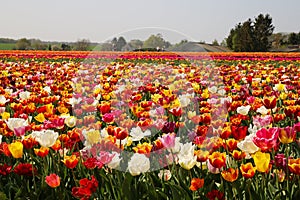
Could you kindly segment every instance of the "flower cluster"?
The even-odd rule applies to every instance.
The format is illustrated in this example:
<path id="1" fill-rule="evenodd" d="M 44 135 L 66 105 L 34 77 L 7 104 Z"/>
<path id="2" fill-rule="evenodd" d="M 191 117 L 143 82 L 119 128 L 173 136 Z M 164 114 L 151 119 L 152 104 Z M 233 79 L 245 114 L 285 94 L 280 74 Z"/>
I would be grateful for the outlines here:
<path id="1" fill-rule="evenodd" d="M 258 54 L 213 53 L 209 55 L 198 53 L 187 53 L 177 54 L 165 52 L 98 53 L 70 52 L 12 52 L 0 52 L 0 155 L 1 193 L 11 198 L 19 198 L 21 193 L 27 198 L 37 198 L 54 194 L 62 199 L 74 197 L 80 199 L 100 198 L 107 199 L 127 199 L 179 197 L 190 199 L 230 199 L 234 196 L 243 199 L 253 198 L 257 199 L 296 198 L 300 177 L 300 109 L 299 54 Z M 20 188 L 10 186 L 19 182 Z"/>

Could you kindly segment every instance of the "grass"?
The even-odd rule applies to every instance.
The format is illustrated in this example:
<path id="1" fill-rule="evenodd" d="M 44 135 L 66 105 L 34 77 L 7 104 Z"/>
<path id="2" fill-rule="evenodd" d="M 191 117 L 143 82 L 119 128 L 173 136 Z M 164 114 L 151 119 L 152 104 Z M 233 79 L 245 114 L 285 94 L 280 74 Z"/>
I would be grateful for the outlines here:
<path id="1" fill-rule="evenodd" d="M 15 46 L 15 44 L 13 43 L 0 43 L 0 50 L 12 50 Z"/>

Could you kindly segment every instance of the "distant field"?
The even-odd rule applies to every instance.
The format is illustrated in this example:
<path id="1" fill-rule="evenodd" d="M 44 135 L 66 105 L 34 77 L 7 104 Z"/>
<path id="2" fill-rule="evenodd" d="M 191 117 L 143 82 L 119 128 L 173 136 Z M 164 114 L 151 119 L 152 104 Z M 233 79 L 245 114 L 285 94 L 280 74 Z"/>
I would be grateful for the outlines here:
<path id="1" fill-rule="evenodd" d="M 0 43 L 0 50 L 12 50 L 15 46 L 15 44 L 11 43 Z"/>

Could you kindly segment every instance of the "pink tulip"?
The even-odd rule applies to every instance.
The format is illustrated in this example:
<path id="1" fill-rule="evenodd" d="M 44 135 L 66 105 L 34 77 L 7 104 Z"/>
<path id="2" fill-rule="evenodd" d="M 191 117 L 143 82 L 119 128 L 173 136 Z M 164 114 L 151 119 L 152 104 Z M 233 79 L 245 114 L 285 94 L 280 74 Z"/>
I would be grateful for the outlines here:
<path id="1" fill-rule="evenodd" d="M 262 151 L 266 151 L 269 149 L 276 148 L 278 145 L 278 139 L 280 128 L 276 127 L 272 127 L 274 128 L 268 128 L 270 129 L 263 128 L 257 131 L 253 139 L 254 144 L 259 147 Z"/>

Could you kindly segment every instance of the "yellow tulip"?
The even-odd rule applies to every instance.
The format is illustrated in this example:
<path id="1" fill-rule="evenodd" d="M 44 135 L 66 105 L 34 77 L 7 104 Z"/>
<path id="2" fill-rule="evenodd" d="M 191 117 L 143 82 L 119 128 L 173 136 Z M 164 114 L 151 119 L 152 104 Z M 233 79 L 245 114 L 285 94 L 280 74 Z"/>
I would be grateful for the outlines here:
<path id="1" fill-rule="evenodd" d="M 266 172 L 269 168 L 270 158 L 270 154 L 268 153 L 263 153 L 259 151 L 257 152 L 253 155 L 254 162 L 257 169 L 257 171 L 262 172 Z"/>
<path id="2" fill-rule="evenodd" d="M 48 113 L 52 113 L 53 111 L 54 105 L 52 104 L 47 104 L 46 107 L 46 112 Z"/>
<path id="3" fill-rule="evenodd" d="M 71 116 L 65 119 L 65 123 L 68 127 L 73 128 L 76 124 L 77 118 L 75 116 Z"/>
<path id="4" fill-rule="evenodd" d="M 39 113 L 38 115 L 34 117 L 35 120 L 41 123 L 43 123 L 45 120 L 44 114 L 43 113 Z"/>
<path id="5" fill-rule="evenodd" d="M 23 152 L 23 144 L 21 142 L 17 141 L 17 142 L 12 143 L 8 145 L 8 148 L 14 158 L 22 158 Z"/>
<path id="6" fill-rule="evenodd" d="M 1 114 L 2 120 L 6 120 L 10 118 L 10 113 L 6 112 L 4 112 Z"/>

